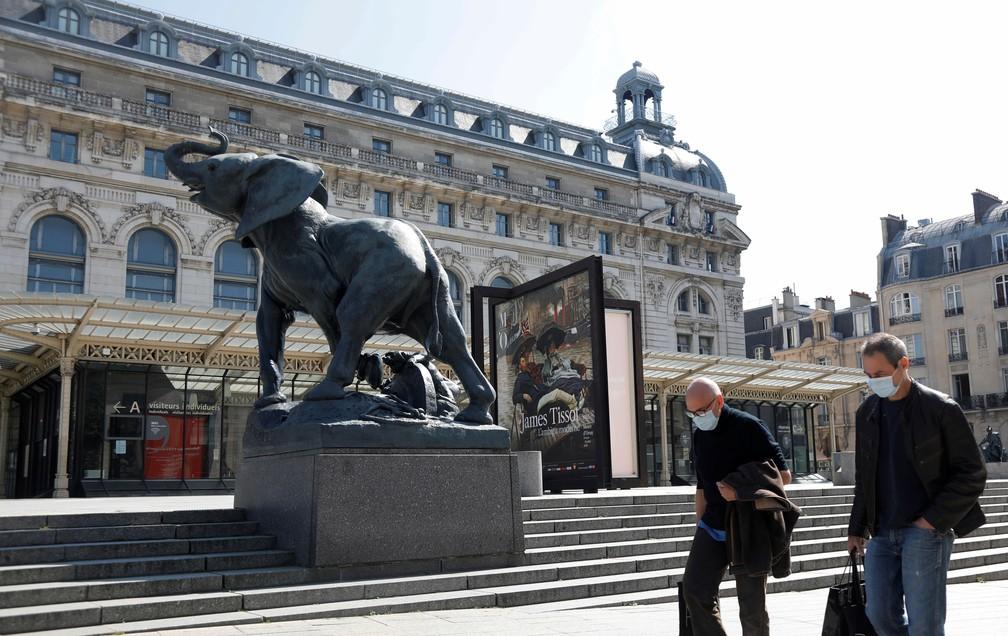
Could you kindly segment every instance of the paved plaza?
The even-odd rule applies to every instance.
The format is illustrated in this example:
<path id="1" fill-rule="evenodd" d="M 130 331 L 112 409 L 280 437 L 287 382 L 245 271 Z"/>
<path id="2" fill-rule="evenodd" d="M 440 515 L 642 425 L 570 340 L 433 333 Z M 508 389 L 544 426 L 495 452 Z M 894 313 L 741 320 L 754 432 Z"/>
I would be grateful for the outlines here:
<path id="1" fill-rule="evenodd" d="M 389 635 L 423 636 L 476 634 L 498 636 L 512 635 L 537 636 L 584 634 L 673 636 L 678 633 L 678 611 L 675 605 L 663 604 L 600 609 L 538 612 L 534 606 L 509 609 L 486 609 L 388 615 L 200 628 L 196 630 L 172 630 L 146 633 L 168 636 L 217 636 L 323 634 L 382 636 Z M 949 612 L 946 627 L 946 636 L 977 636 L 995 633 L 1001 622 L 997 615 L 1008 605 L 1008 580 L 995 582 L 951 585 L 948 589 Z M 819 636 L 828 590 L 814 590 L 808 592 L 770 594 L 768 600 L 773 636 Z M 728 635 L 741 635 L 736 598 L 725 598 L 723 604 Z"/>

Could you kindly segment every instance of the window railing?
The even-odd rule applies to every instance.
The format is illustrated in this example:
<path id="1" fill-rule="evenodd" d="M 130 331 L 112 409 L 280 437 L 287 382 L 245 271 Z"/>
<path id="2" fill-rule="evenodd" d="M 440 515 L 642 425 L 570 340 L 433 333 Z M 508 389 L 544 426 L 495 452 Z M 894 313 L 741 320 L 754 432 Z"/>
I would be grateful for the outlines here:
<path id="1" fill-rule="evenodd" d="M 201 125 L 199 115 L 173 109 L 163 106 L 123 99 L 121 107 L 122 111 L 126 114 L 145 121 L 153 119 L 163 123 L 174 124 L 178 126 L 199 129 Z"/>
<path id="2" fill-rule="evenodd" d="M 311 137 L 291 135 L 288 139 L 288 145 L 325 155 L 348 158 L 351 156 L 351 147 L 345 145 L 333 143 Z"/>
<path id="3" fill-rule="evenodd" d="M 973 396 L 982 399 L 982 408 L 992 409 L 999 408 L 1008 408 L 1008 393 L 993 393 L 980 396 Z"/>
<path id="4" fill-rule="evenodd" d="M 922 356 L 920 357 L 915 357 L 910 359 L 910 366 L 926 366 L 926 358 Z"/>
<path id="5" fill-rule="evenodd" d="M 11 74 L 7 76 L 6 83 L 7 89 L 15 93 L 28 94 L 65 103 L 80 104 L 110 109 L 112 105 L 112 96 L 87 91 L 75 86 L 59 83 L 47 82 L 24 76 Z"/>
<path id="6" fill-rule="evenodd" d="M 958 307 L 945 308 L 945 316 L 949 317 L 961 315 L 965 312 L 963 306 L 956 306 Z"/>
<path id="7" fill-rule="evenodd" d="M 279 144 L 280 140 L 280 135 L 278 131 L 258 127 L 250 125 L 227 120 L 210 119 L 210 123 L 216 128 L 229 135 L 246 138 L 256 141 L 267 143 Z"/>
<path id="8" fill-rule="evenodd" d="M 478 183 L 478 176 L 476 173 L 463 170 L 449 166 L 433 163 L 424 163 L 423 170 L 425 173 L 437 176 L 461 181 L 472 184 Z"/>
<path id="9" fill-rule="evenodd" d="M 916 322 L 921 320 L 921 313 L 913 313 L 911 314 L 906 314 L 895 316 L 890 317 L 889 322 L 890 326 L 895 325 Z"/>
<path id="10" fill-rule="evenodd" d="M 964 351 L 956 353 L 950 353 L 948 357 L 949 362 L 957 362 L 964 361 L 968 360 L 968 352 Z"/>
<path id="11" fill-rule="evenodd" d="M 968 395 L 964 396 L 957 396 L 953 399 L 961 406 L 963 410 L 975 410 L 981 408 L 979 405 L 983 403 L 981 397 L 983 396 L 975 396 Z"/>
<path id="12" fill-rule="evenodd" d="M 372 151 L 374 150 L 361 149 L 358 154 L 361 159 L 370 163 L 406 170 L 417 171 L 417 161 L 382 152 Z"/>

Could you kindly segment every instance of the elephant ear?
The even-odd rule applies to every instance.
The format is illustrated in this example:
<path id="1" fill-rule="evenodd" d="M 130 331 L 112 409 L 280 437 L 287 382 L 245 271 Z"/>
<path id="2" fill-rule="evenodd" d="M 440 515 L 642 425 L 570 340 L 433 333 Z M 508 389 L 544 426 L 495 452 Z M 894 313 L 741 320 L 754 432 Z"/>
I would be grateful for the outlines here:
<path id="1" fill-rule="evenodd" d="M 245 207 L 235 236 L 244 243 L 249 233 L 262 225 L 291 213 L 307 199 L 319 186 L 324 173 L 321 168 L 314 164 L 276 155 L 269 155 L 255 160 L 247 177 Z"/>

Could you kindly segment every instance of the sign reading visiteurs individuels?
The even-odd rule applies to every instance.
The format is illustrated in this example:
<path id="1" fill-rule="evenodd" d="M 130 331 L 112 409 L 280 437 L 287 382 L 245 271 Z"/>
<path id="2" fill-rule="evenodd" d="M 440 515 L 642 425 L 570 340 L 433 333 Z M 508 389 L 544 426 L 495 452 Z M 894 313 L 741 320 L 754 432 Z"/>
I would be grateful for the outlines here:
<path id="1" fill-rule="evenodd" d="M 474 334 L 482 331 L 482 321 L 476 318 L 477 305 L 481 311 L 483 298 L 489 298 L 490 374 L 498 395 L 495 415 L 498 424 L 511 430 L 512 450 L 533 450 L 542 452 L 544 488 L 551 490 L 578 488 L 589 490 L 610 486 L 613 477 L 637 481 L 640 476 L 637 467 L 639 406 L 633 398 L 616 400 L 620 409 L 634 411 L 620 414 L 614 420 L 632 425 L 617 427 L 619 434 L 633 439 L 612 440 L 610 433 L 610 407 L 606 352 L 606 327 L 601 286 L 601 259 L 593 256 L 510 290 L 480 287 L 474 288 Z M 613 349 L 623 358 L 614 362 L 619 370 L 634 369 L 636 360 L 624 342 Z M 616 374 L 623 385 L 616 394 L 636 396 L 633 377 L 624 372 Z M 634 311 L 636 305 L 631 303 L 624 311 Z M 614 458 L 620 466 L 614 475 Z M 612 456 L 615 449 L 620 458 Z"/>

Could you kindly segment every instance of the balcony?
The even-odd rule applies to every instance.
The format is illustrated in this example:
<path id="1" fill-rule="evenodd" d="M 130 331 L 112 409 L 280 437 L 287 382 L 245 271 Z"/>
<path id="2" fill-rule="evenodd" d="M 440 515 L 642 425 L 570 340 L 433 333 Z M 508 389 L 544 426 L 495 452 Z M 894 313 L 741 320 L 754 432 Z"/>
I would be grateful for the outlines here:
<path id="1" fill-rule="evenodd" d="M 916 322 L 921 320 L 921 313 L 914 313 L 912 314 L 902 314 L 904 315 L 890 317 L 889 322 L 890 326 L 901 324 Z"/>
<path id="2" fill-rule="evenodd" d="M 1008 393 L 994 393 L 990 394 L 986 394 L 982 396 L 975 396 L 982 399 L 983 408 L 989 409 L 1008 408 Z"/>
<path id="3" fill-rule="evenodd" d="M 968 360 L 968 352 L 963 351 L 956 353 L 950 353 L 948 357 L 949 362 L 959 362 Z"/>
<path id="4" fill-rule="evenodd" d="M 624 221 L 636 221 L 639 211 L 636 207 L 596 199 L 579 194 L 560 191 L 434 164 L 421 163 L 416 160 L 366 149 L 357 150 L 348 146 L 298 135 L 289 135 L 276 130 L 207 117 L 203 115 L 91 92 L 74 87 L 42 81 L 21 75 L 0 73 L 0 87 L 7 96 L 32 96 L 40 101 L 64 104 L 148 125 L 162 126 L 188 136 L 196 132 L 203 134 L 207 122 L 235 139 L 263 148 L 282 152 L 294 147 L 299 154 L 339 163 L 357 162 L 392 168 L 411 173 L 420 178 L 434 176 L 469 189 L 482 179 L 484 188 L 510 197 L 535 203 L 552 203 Z"/>
<path id="5" fill-rule="evenodd" d="M 945 310 L 945 316 L 948 317 L 958 316 L 964 314 L 964 309 L 961 305 L 957 307 L 947 308 Z"/>
<path id="6" fill-rule="evenodd" d="M 967 411 L 980 409 L 983 403 L 982 396 L 955 396 L 954 400 L 960 405 L 962 409 Z"/>
<path id="7" fill-rule="evenodd" d="M 926 362 L 926 357 L 916 357 L 910 359 L 910 366 L 925 366 Z"/>

